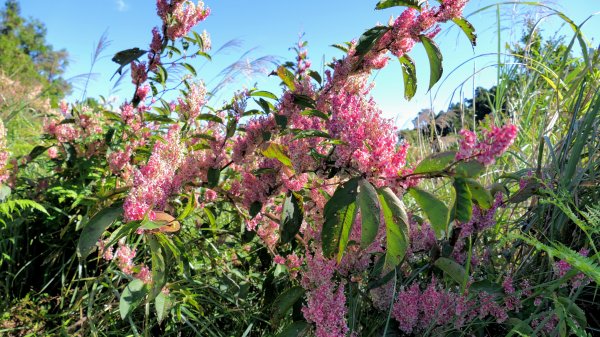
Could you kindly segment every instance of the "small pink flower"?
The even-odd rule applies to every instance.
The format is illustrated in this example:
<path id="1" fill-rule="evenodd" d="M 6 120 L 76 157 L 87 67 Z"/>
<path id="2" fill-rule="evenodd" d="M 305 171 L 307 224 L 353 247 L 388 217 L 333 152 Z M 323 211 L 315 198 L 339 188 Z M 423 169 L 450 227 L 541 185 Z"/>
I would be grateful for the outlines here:
<path id="1" fill-rule="evenodd" d="M 57 147 L 53 146 L 48 149 L 48 156 L 52 159 L 54 159 L 58 157 L 58 151 Z"/>

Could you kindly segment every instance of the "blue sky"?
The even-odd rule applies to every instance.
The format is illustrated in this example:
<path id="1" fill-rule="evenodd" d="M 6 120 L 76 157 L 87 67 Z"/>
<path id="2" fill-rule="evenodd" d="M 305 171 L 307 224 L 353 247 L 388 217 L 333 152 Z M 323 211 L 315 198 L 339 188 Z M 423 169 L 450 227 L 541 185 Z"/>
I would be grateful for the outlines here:
<path id="1" fill-rule="evenodd" d="M 302 33 L 308 42 L 309 56 L 316 71 L 322 69 L 323 61 L 328 62 L 334 57 L 341 57 L 341 52 L 329 45 L 357 38 L 364 30 L 401 13 L 402 8 L 397 7 L 379 11 L 373 10 L 376 0 L 282 1 L 207 0 L 206 4 L 211 7 L 212 13 L 207 20 L 196 27 L 197 31 L 207 30 L 212 37 L 214 51 L 229 40 L 242 41 L 237 46 L 214 56 L 213 61 L 196 63 L 200 78 L 209 83 L 215 83 L 215 78 L 220 71 L 249 51 L 248 58 L 255 59 L 265 56 L 275 57 L 280 61 L 293 60 L 294 54 L 289 49 Z M 27 17 L 34 17 L 45 23 L 48 31 L 47 40 L 57 49 L 65 48 L 69 52 L 71 61 L 65 77 L 72 78 L 90 71 L 91 55 L 100 37 L 106 32 L 110 43 L 93 69 L 98 75 L 88 86 L 88 97 L 116 95 L 119 101 L 126 99 L 132 90 L 127 83 L 119 86 L 120 91 L 110 92 L 117 79 L 109 80 L 118 66 L 109 60 L 118 51 L 134 47 L 146 48 L 150 40 L 152 27 L 160 25 L 153 0 L 103 0 L 99 1 L 63 0 L 50 1 L 32 0 L 21 0 L 22 14 Z M 468 17 L 479 35 L 477 48 L 473 49 L 457 27 L 448 24 L 436 39 L 444 57 L 444 81 L 427 93 L 429 67 L 426 55 L 421 46 L 416 46 L 411 55 L 417 65 L 419 88 L 416 96 L 408 103 L 403 97 L 403 84 L 399 65 L 393 59 L 390 65 L 375 75 L 376 86 L 373 93 L 385 115 L 396 120 L 397 126 L 406 126 L 421 108 L 432 108 L 436 111 L 446 108 L 451 101 L 457 101 L 461 94 L 470 98 L 473 85 L 487 87 L 495 83 L 496 68 L 488 67 L 495 62 L 497 56 L 481 56 L 457 69 L 461 63 L 475 56 L 495 52 L 498 48 L 495 8 Z M 501 45 L 516 39 L 522 34 L 519 25 L 527 13 L 543 17 L 543 13 L 532 13 L 532 6 L 505 5 L 501 7 L 502 18 Z M 551 4 L 579 24 L 594 12 L 600 12 L 600 0 L 557 0 Z M 251 87 L 256 83 L 259 88 L 278 92 L 276 77 L 255 76 L 251 78 L 240 77 L 227 93 L 236 88 Z M 596 15 L 584 25 L 583 30 L 596 49 L 600 40 L 600 15 Z M 546 36 L 551 35 L 561 27 L 561 21 L 554 15 L 545 18 L 542 26 Z M 496 2 L 488 0 L 471 0 L 465 11 L 467 15 Z M 72 101 L 82 96 L 83 83 L 76 79 Z M 225 100 L 225 95 L 216 99 Z M 572 33 L 563 28 L 565 34 Z"/>

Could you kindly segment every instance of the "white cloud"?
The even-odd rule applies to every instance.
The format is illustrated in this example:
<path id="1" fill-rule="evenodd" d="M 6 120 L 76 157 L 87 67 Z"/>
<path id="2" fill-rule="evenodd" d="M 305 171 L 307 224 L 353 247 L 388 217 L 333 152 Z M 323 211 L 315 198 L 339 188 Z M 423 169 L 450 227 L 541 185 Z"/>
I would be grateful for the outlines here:
<path id="1" fill-rule="evenodd" d="M 115 0 L 116 6 L 117 6 L 117 10 L 120 12 L 126 11 L 128 9 L 128 5 L 125 2 L 125 0 Z"/>

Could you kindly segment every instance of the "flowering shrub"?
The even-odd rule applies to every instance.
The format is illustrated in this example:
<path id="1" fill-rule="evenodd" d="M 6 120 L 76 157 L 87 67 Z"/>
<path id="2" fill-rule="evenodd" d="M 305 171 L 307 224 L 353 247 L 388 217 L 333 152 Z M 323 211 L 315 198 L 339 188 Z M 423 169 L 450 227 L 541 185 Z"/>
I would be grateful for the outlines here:
<path id="1" fill-rule="evenodd" d="M 500 282 L 486 277 L 488 265 L 502 263 L 497 251 L 487 243 L 499 240 L 492 233 L 498 212 L 505 210 L 510 201 L 502 191 L 484 186 L 478 177 L 513 144 L 519 130 L 515 124 L 495 125 L 477 131 L 463 130 L 456 150 L 436 154 L 415 163 L 408 160 L 409 142 L 400 139 L 392 121 L 384 118 L 371 94 L 370 72 L 386 67 L 390 54 L 400 59 L 405 82 L 405 97 L 412 97 L 416 91 L 414 64 L 408 54 L 416 43 L 424 44 L 432 65 L 430 89 L 441 76 L 441 54 L 433 40 L 443 22 L 454 21 L 474 43 L 474 30 L 462 16 L 465 0 L 441 0 L 438 7 L 411 1 L 381 1 L 377 8 L 411 6 L 388 25 L 371 28 L 356 41 L 348 43 L 344 57 L 331 63 L 324 75 L 312 70 L 305 42 L 298 42 L 296 63 L 278 67 L 274 72 L 282 82 L 282 95 L 254 89 L 240 91 L 222 107 L 210 107 L 207 89 L 202 81 L 182 77 L 182 95 L 169 102 L 162 97 L 168 90 L 166 65 L 180 65 L 195 74 L 195 69 L 184 61 L 187 54 L 206 56 L 211 44 L 207 34 L 190 33 L 192 28 L 209 17 L 211 9 L 188 0 L 157 0 L 157 13 L 163 25 L 152 29 L 149 50 L 134 48 L 117 53 L 112 61 L 131 69 L 131 80 L 135 87 L 132 97 L 115 111 L 61 103 L 61 113 L 48 117 L 44 124 L 46 142 L 28 160 L 47 152 L 56 175 L 77 181 L 77 171 L 87 173 L 79 183 L 86 186 L 86 196 L 74 199 L 74 207 L 92 198 L 85 217 L 79 217 L 81 232 L 76 250 L 82 266 L 91 266 L 89 255 L 97 246 L 99 271 L 119 290 L 119 314 L 124 321 L 140 313 L 141 303 L 153 303 L 159 328 L 166 318 L 185 322 L 192 296 L 182 285 L 201 269 L 188 260 L 180 232 L 189 230 L 199 242 L 212 240 L 202 248 L 225 254 L 221 259 L 202 257 L 208 266 L 226 262 L 216 274 L 228 274 L 230 266 L 245 265 L 249 276 L 255 272 L 245 258 L 253 249 L 265 252 L 262 286 L 247 286 L 262 293 L 274 317 L 262 319 L 269 333 L 309 332 L 319 337 L 368 335 L 393 330 L 406 335 L 439 335 L 452 333 L 481 334 L 489 326 L 490 331 L 508 331 L 507 324 L 551 334 L 558 319 L 541 291 L 534 291 L 530 278 L 516 280 L 508 269 Z M 441 180 L 451 186 L 453 204 L 449 206 L 423 187 L 425 182 Z M 570 284 L 574 290 L 590 281 L 584 274 L 575 273 Z M 564 261 L 556 262 L 556 277 L 566 277 L 571 265 Z M 232 239 L 226 235 L 240 237 L 246 244 L 227 254 Z M 536 313 L 536 319 L 526 324 L 522 317 Z M 0 169 L 6 165 L 7 157 L 0 151 Z M 407 213 L 403 200 L 407 200 L 415 211 Z M 271 289 L 277 289 L 277 296 L 268 301 Z M 0 183 L 10 177 L 2 170 Z M 0 123 L 0 149 L 4 131 Z M 240 226 L 242 234 L 229 234 Z M 382 313 L 390 317 L 381 322 Z"/>

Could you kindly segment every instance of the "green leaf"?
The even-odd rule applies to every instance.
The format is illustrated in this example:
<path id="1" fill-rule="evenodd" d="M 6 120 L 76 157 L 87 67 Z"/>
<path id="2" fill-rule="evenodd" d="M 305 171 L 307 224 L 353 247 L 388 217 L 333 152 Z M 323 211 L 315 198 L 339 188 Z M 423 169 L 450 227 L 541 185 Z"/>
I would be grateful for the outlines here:
<path id="1" fill-rule="evenodd" d="M 311 70 L 310 69 L 308 73 L 310 77 L 311 77 L 320 84 L 322 84 L 322 78 L 320 74 L 317 71 Z"/>
<path id="2" fill-rule="evenodd" d="M 118 69 L 115 74 L 117 73 L 121 74 L 123 68 L 127 65 L 136 60 L 147 52 L 136 47 L 136 48 L 127 49 L 118 52 L 113 56 L 112 61 L 120 65 Z"/>
<path id="3" fill-rule="evenodd" d="M 440 269 L 449 276 L 460 285 L 464 284 L 467 276 L 464 268 L 459 264 L 453 260 L 445 257 L 440 257 L 435 261 L 434 265 Z"/>
<path id="4" fill-rule="evenodd" d="M 283 66 L 279 66 L 277 69 L 277 74 L 283 82 L 289 89 L 290 91 L 294 91 L 295 89 L 295 81 L 294 74 L 290 72 L 287 68 Z"/>
<path id="5" fill-rule="evenodd" d="M 197 76 L 197 73 L 194 67 L 191 65 L 187 63 L 182 63 L 181 65 L 189 71 L 194 77 Z"/>
<path id="6" fill-rule="evenodd" d="M 444 234 L 447 234 L 447 226 L 449 222 L 449 211 L 445 204 L 430 193 L 417 188 L 410 188 L 409 193 L 414 199 L 430 221 L 431 225 L 435 232 L 438 239 L 443 237 Z"/>
<path id="7" fill-rule="evenodd" d="M 223 124 L 223 120 L 219 117 L 215 115 L 211 114 L 200 114 L 195 118 L 198 120 L 203 120 L 215 122 Z"/>
<path id="8" fill-rule="evenodd" d="M 512 336 L 514 332 L 522 336 L 532 336 L 534 335 L 534 331 L 529 325 L 529 324 L 517 318 L 512 317 L 508 319 L 506 323 L 510 326 L 512 326 L 512 328 L 507 336 Z"/>
<path id="9" fill-rule="evenodd" d="M 47 150 L 49 147 L 39 145 L 37 146 L 36 146 L 28 153 L 29 161 L 31 161 L 36 158 Z"/>
<path id="10" fill-rule="evenodd" d="M 477 176 L 485 170 L 485 166 L 479 162 L 475 160 L 469 160 L 471 161 L 462 162 L 458 163 L 454 168 L 454 172 L 459 176 L 467 178 L 473 178 Z"/>
<path id="11" fill-rule="evenodd" d="M 466 18 L 460 17 L 462 18 L 455 18 L 451 20 L 464 32 L 464 33 L 467 37 L 471 43 L 473 47 L 475 47 L 477 43 L 477 35 L 475 31 L 475 29 L 472 24 L 465 19 Z"/>
<path id="12" fill-rule="evenodd" d="M 471 219 L 472 213 L 472 194 L 467 185 L 465 178 L 455 177 L 453 184 L 455 191 L 455 202 L 453 210 L 453 219 L 463 222 L 467 222 Z"/>
<path id="13" fill-rule="evenodd" d="M 416 93 L 417 89 L 417 79 L 415 63 L 409 56 L 405 54 L 401 57 L 399 59 L 401 66 L 403 76 L 404 86 L 404 95 L 405 99 L 409 100 L 413 98 Z"/>
<path id="14" fill-rule="evenodd" d="M 438 82 L 442 75 L 443 71 L 442 62 L 443 58 L 441 53 L 439 49 L 435 43 L 431 39 L 424 35 L 419 35 L 420 39 L 424 46 L 429 59 L 430 65 L 430 77 L 429 90 Z"/>
<path id="15" fill-rule="evenodd" d="M 381 205 L 386 226 L 386 248 L 385 265 L 388 269 L 392 269 L 401 263 L 404 257 L 409 244 L 409 228 L 408 217 L 402 202 L 388 186 L 379 190 L 379 198 Z"/>
<path id="16" fill-rule="evenodd" d="M 249 211 L 249 215 L 253 218 L 261 211 L 262 207 L 262 203 L 258 201 L 254 201 L 250 206 Z"/>
<path id="17" fill-rule="evenodd" d="M 92 217 L 83 228 L 82 232 L 79 239 L 77 249 L 77 255 L 81 258 L 86 258 L 97 243 L 106 229 L 119 217 L 122 215 L 123 209 L 121 205 L 117 207 L 109 207 L 101 210 Z"/>
<path id="18" fill-rule="evenodd" d="M 307 116 L 318 117 L 322 119 L 327 120 L 329 119 L 329 116 L 323 112 L 315 109 L 309 109 L 301 112 L 301 115 Z"/>
<path id="19" fill-rule="evenodd" d="M 385 33 L 391 29 L 391 27 L 385 26 L 377 26 L 367 30 L 366 32 L 362 34 L 355 48 L 355 56 L 362 56 L 368 53 L 374 46 L 377 42 Z"/>
<path id="20" fill-rule="evenodd" d="M 271 142 L 267 148 L 261 152 L 267 158 L 276 159 L 286 166 L 292 167 L 291 159 L 287 156 L 286 151 L 286 147 L 283 145 L 277 143 Z"/>
<path id="21" fill-rule="evenodd" d="M 374 9 L 379 10 L 397 6 L 404 6 L 416 9 L 420 11 L 421 9 L 420 2 L 422 1 L 416 0 L 382 0 L 377 3 L 376 8 Z"/>
<path id="22" fill-rule="evenodd" d="M 304 321 L 296 321 L 285 327 L 280 333 L 275 336 L 278 337 L 295 337 L 306 336 L 305 332 L 310 328 L 310 324 Z"/>
<path id="23" fill-rule="evenodd" d="M 303 130 L 298 132 L 297 132 L 294 138 L 294 140 L 306 138 L 318 137 L 325 138 L 331 138 L 331 137 L 327 132 L 319 130 Z"/>
<path id="24" fill-rule="evenodd" d="M 486 189 L 478 182 L 472 179 L 465 179 L 470 192 L 472 196 L 472 200 L 478 204 L 480 208 L 485 209 L 489 209 L 492 205 L 494 200 L 490 192 Z"/>
<path id="25" fill-rule="evenodd" d="M 163 287 L 166 283 L 167 279 L 167 272 L 164 252 L 158 241 L 155 236 L 150 235 L 152 236 L 148 236 L 147 241 L 150 247 L 152 264 L 152 281 L 151 285 L 152 290 L 150 294 L 150 300 L 156 298 L 161 292 Z M 158 235 L 164 235 L 162 234 L 155 234 Z"/>
<path id="26" fill-rule="evenodd" d="M 452 151 L 437 153 L 426 158 L 421 161 L 416 167 L 412 173 L 426 173 L 439 172 L 445 169 L 455 160 L 456 152 Z"/>
<path id="27" fill-rule="evenodd" d="M 570 298 L 561 296 L 557 298 L 558 301 L 572 317 L 576 320 L 578 325 L 584 329 L 587 327 L 587 321 L 585 312 L 574 302 Z"/>
<path id="28" fill-rule="evenodd" d="M 284 318 L 286 314 L 298 300 L 304 296 L 305 292 L 303 288 L 299 286 L 295 286 L 286 290 L 278 296 L 275 300 L 273 304 L 273 315 L 272 319 L 275 325 Z"/>
<path id="29" fill-rule="evenodd" d="M 352 229 L 358 209 L 355 201 L 341 211 L 341 236 L 340 234 L 337 256 L 337 260 L 339 264 L 347 247 Z"/>
<path id="30" fill-rule="evenodd" d="M 364 248 L 368 247 L 375 239 L 380 225 L 380 216 L 381 210 L 376 189 L 365 179 L 360 179 L 357 200 L 361 215 L 361 247 Z"/>
<path id="31" fill-rule="evenodd" d="M 338 187 L 331 198 L 329 199 L 324 208 L 324 222 L 321 236 L 324 256 L 330 257 L 345 244 L 341 238 L 343 230 L 349 234 L 356 214 L 356 199 L 358 187 L 358 178 L 353 178 Z"/>
<path id="32" fill-rule="evenodd" d="M 281 242 L 286 243 L 292 241 L 296 234 L 298 233 L 303 220 L 302 202 L 294 192 L 289 192 L 284 202 L 283 207 L 281 222 Z"/>
<path id="33" fill-rule="evenodd" d="M 167 314 L 171 306 L 171 301 L 170 296 L 160 292 L 155 299 L 155 308 L 159 324 L 163 321 Z"/>
<path id="34" fill-rule="evenodd" d="M 210 189 L 218 185 L 220 177 L 220 169 L 212 167 L 208 169 L 207 176 L 207 185 Z"/>
<path id="35" fill-rule="evenodd" d="M 147 292 L 144 282 L 140 279 L 135 278 L 128 284 L 120 295 L 119 310 L 122 319 L 124 319 L 141 303 L 145 296 Z"/>
<path id="36" fill-rule="evenodd" d="M 250 93 L 250 96 L 255 97 L 262 97 L 269 98 L 275 100 L 277 100 L 277 96 L 270 92 L 266 91 L 254 91 Z"/>
<path id="37" fill-rule="evenodd" d="M 297 94 L 293 94 L 293 100 L 294 104 L 310 109 L 315 109 L 316 105 L 316 103 L 311 97 L 304 95 Z"/>
<path id="38" fill-rule="evenodd" d="M 263 110 L 265 114 L 269 114 L 271 110 L 271 105 L 269 102 L 262 98 L 257 99 L 259 100 L 254 100 Z"/>
<path id="39" fill-rule="evenodd" d="M 276 123 L 281 129 L 285 129 L 287 127 L 288 121 L 288 117 L 284 115 L 276 114 L 274 116 Z"/>

